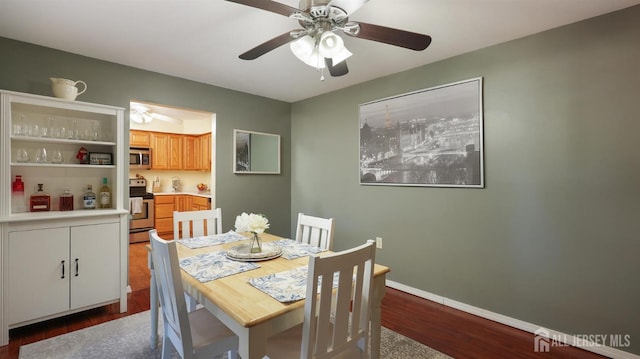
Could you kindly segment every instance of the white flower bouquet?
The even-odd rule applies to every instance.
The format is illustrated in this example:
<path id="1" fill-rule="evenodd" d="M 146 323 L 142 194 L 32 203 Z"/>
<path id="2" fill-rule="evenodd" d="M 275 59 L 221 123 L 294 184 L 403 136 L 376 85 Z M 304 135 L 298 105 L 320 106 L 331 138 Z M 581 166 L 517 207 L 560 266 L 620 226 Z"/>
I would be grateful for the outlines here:
<path id="1" fill-rule="evenodd" d="M 255 213 L 248 214 L 244 211 L 242 214 L 236 217 L 235 226 L 237 232 L 250 232 L 260 234 L 270 227 L 269 222 L 267 218 L 260 214 L 253 214 Z"/>
<path id="2" fill-rule="evenodd" d="M 250 253 L 258 253 L 262 252 L 262 247 L 261 240 L 258 234 L 264 233 L 265 230 L 269 228 L 269 223 L 267 218 L 262 215 L 253 213 L 249 214 L 243 212 L 242 214 L 236 217 L 235 226 L 237 232 L 251 232 L 253 236 L 250 246 Z"/>

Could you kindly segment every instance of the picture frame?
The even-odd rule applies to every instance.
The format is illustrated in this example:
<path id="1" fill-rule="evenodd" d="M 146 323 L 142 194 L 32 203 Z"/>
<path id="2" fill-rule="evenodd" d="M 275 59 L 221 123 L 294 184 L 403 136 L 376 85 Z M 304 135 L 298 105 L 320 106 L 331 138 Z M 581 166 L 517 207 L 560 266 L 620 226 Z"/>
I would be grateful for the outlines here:
<path id="1" fill-rule="evenodd" d="M 359 140 L 360 144 L 359 175 L 361 185 L 418 186 L 436 187 L 484 188 L 483 103 L 482 99 L 483 79 L 479 77 L 359 104 Z"/>
<path id="2" fill-rule="evenodd" d="M 90 152 L 89 157 L 89 164 L 92 165 L 113 165 L 112 157 L 112 153 L 106 153 Z"/>

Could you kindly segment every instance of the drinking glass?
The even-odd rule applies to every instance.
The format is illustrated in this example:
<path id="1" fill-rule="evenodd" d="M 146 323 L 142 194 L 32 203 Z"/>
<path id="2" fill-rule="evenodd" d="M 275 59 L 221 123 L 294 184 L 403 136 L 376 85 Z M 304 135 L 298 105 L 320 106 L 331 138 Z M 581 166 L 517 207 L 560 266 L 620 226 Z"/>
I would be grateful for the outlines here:
<path id="1" fill-rule="evenodd" d="M 47 151 L 45 147 L 41 147 L 43 148 L 39 148 L 36 153 L 35 160 L 38 163 L 46 163 L 48 162 L 48 158 Z"/>
<path id="2" fill-rule="evenodd" d="M 33 137 L 39 137 L 40 135 L 40 128 L 38 124 L 36 123 L 30 123 L 28 127 L 28 136 Z"/>
<path id="3" fill-rule="evenodd" d="M 43 137 L 51 137 L 52 120 L 51 116 L 49 116 L 45 124 L 45 125 L 40 128 L 40 135 Z"/>
<path id="4" fill-rule="evenodd" d="M 63 163 L 64 159 L 62 153 L 63 152 L 59 149 L 54 149 L 52 154 L 51 159 L 52 163 L 58 164 Z"/>
<path id="5" fill-rule="evenodd" d="M 18 148 L 16 154 L 16 161 L 20 163 L 24 163 L 29 162 L 29 156 L 28 151 L 24 148 Z"/>

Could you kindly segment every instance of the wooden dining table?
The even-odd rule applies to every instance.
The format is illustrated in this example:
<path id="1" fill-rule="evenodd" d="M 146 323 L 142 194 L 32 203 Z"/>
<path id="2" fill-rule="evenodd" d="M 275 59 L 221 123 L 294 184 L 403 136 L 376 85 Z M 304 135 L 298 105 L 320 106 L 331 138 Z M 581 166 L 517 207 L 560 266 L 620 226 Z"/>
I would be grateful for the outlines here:
<path id="1" fill-rule="evenodd" d="M 270 336 L 302 323 L 304 319 L 304 300 L 285 303 L 279 301 L 250 284 L 249 279 L 294 269 L 308 264 L 308 256 L 289 260 L 282 257 L 258 262 L 259 268 L 235 274 L 203 283 L 182 270 L 182 278 L 185 291 L 230 328 L 239 338 L 239 354 L 242 359 L 262 359 L 267 353 L 267 341 Z M 376 264 L 374 270 L 374 276 L 370 334 L 371 358 L 376 359 L 380 358 L 381 312 L 381 304 L 386 288 L 386 275 L 389 271 L 388 267 Z M 151 346 L 156 347 L 158 336 L 158 302 L 152 262 L 149 254 L 149 266 L 151 273 L 150 301 L 151 307 Z M 213 246 L 191 249 L 182 245 L 176 245 L 179 259 L 212 252 L 224 251 L 243 242 L 233 242 Z M 271 234 L 265 233 L 261 235 L 264 243 L 282 238 Z M 324 256 L 333 252 L 325 251 L 318 255 Z"/>

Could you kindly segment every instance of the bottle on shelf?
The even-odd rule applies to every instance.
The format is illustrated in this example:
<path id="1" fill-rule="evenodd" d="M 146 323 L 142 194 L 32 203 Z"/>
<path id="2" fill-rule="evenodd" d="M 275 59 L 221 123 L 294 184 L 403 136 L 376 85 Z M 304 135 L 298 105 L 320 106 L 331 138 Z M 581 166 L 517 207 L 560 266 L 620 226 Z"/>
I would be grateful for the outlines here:
<path id="1" fill-rule="evenodd" d="M 26 207 L 24 189 L 24 184 L 22 181 L 22 175 L 16 175 L 15 180 L 12 185 L 12 197 L 11 199 L 12 213 L 19 213 L 26 212 Z"/>
<path id="2" fill-rule="evenodd" d="M 60 195 L 59 202 L 59 210 L 62 211 L 72 211 L 74 208 L 74 199 L 73 194 L 70 193 L 70 189 L 68 187 L 64 187 L 64 192 Z"/>
<path id="3" fill-rule="evenodd" d="M 92 190 L 92 185 L 90 184 L 88 185 L 87 186 L 87 190 L 83 195 L 83 208 L 86 209 L 95 209 L 96 207 L 96 195 Z"/>
<path id="4" fill-rule="evenodd" d="M 30 212 L 46 211 L 50 211 L 51 198 L 49 194 L 45 192 L 43 188 L 43 184 L 38 184 L 36 192 L 30 196 Z"/>
<path id="5" fill-rule="evenodd" d="M 99 192 L 99 205 L 98 203 L 99 208 L 112 208 L 112 196 L 111 189 L 109 185 L 106 177 L 104 177 L 102 183 L 102 185 Z"/>

